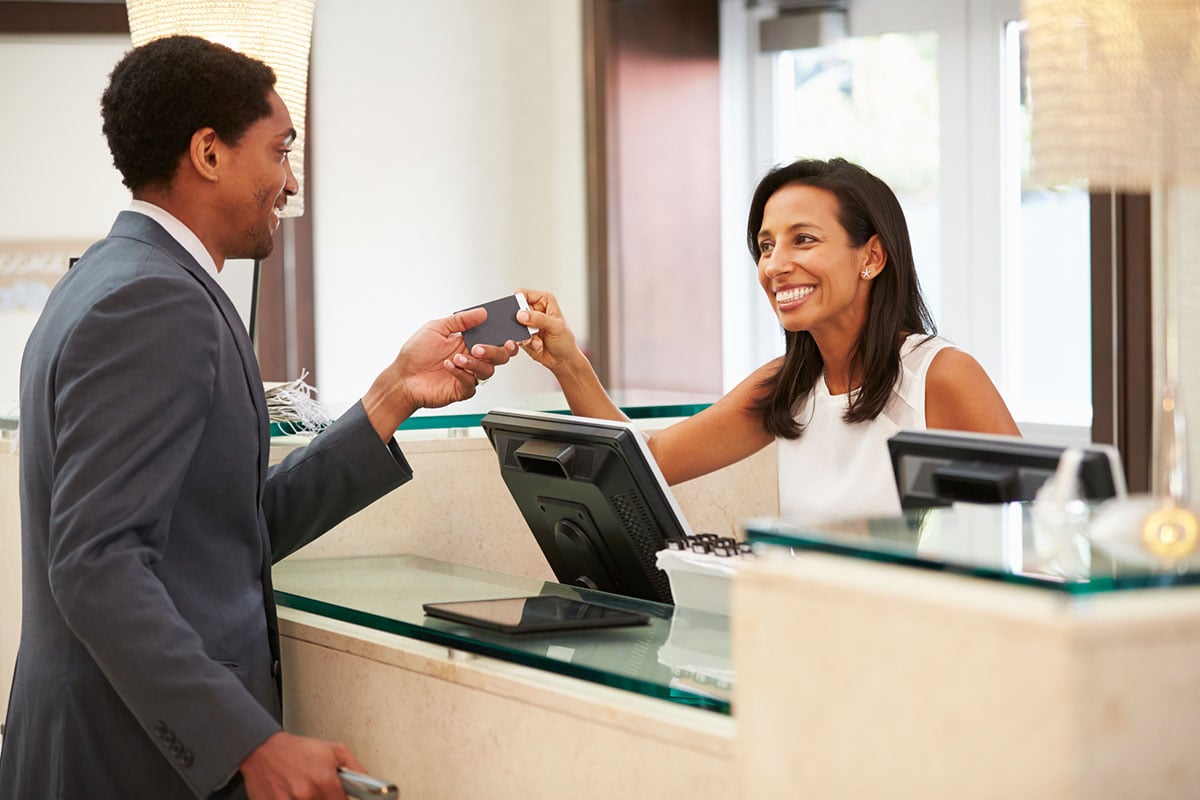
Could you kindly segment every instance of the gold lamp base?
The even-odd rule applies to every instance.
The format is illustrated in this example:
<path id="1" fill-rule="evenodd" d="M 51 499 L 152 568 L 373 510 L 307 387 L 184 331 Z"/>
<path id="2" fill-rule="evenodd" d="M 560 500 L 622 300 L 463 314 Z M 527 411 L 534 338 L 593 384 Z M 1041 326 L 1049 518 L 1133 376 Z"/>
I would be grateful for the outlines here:
<path id="1" fill-rule="evenodd" d="M 1148 551 L 1165 560 L 1172 561 L 1187 557 L 1195 550 L 1200 534 L 1200 520 L 1194 512 L 1167 500 L 1161 507 L 1151 511 L 1142 523 L 1140 534 L 1142 544 Z"/>
<path id="2" fill-rule="evenodd" d="M 1091 545 L 1123 564 L 1154 568 L 1174 569 L 1184 565 L 1194 566 L 1200 549 L 1200 519 L 1194 511 L 1164 496 L 1143 494 L 1114 499 L 1104 503 L 1088 521 L 1086 537 Z"/>

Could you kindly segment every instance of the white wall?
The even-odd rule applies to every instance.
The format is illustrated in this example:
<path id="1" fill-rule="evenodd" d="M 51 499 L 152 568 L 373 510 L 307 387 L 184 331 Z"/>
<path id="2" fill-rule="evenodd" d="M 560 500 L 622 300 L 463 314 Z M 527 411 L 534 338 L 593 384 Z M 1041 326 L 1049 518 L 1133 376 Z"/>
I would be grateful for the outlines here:
<path id="1" fill-rule="evenodd" d="M 338 408 L 354 401 L 420 323 L 526 285 L 558 293 L 575 331 L 587 331 L 581 3 L 567 0 L 372 0 L 318 4 L 314 22 L 310 134 L 316 151 L 311 165 L 317 350 L 322 399 Z M 0 242 L 41 240 L 89 242 L 102 237 L 128 199 L 102 137 L 98 102 L 112 67 L 130 45 L 123 36 L 0 36 Z M 500 405 L 556 387 L 547 373 L 522 356 L 479 393 L 478 405 Z M 36 316 L 35 311 L 0 311 L 0 406 L 15 398 L 20 351 Z"/>
<path id="2" fill-rule="evenodd" d="M 101 130 L 99 102 L 111 68 L 130 45 L 128 36 L 0 36 L 0 243 L 24 242 L 58 262 L 65 244 L 90 242 L 105 236 L 117 211 L 127 205 L 129 197 L 112 163 Z M 38 313 L 37 307 L 0 307 L 0 413 L 8 413 L 16 395 L 20 352 Z M 0 284 L 9 287 L 15 271 L 22 268 L 14 247 L 0 249 Z"/>
<path id="3" fill-rule="evenodd" d="M 62 36 L 0 36 L 0 108 L 3 112 L 0 139 L 0 240 L 22 239 L 98 238 L 107 233 L 116 210 L 128 204 L 128 196 L 113 165 L 102 133 L 99 100 L 113 66 L 131 45 L 127 36 Z"/>
<path id="4" fill-rule="evenodd" d="M 575 331 L 587 331 L 582 42 L 580 3 L 558 0 L 363 0 L 317 4 L 313 40 L 310 133 L 315 152 L 310 169 L 313 192 L 317 362 L 322 400 L 336 407 L 357 399 L 412 331 L 425 321 L 528 285 L 557 293 Z M 555 388 L 550 376 L 523 356 L 481 391 L 481 402 L 502 404 L 505 396 Z"/>
<path id="5" fill-rule="evenodd" d="M 68 258 L 81 255 L 88 245 L 107 234 L 116 214 L 128 205 L 130 196 L 114 166 L 102 132 L 99 101 L 113 66 L 131 46 L 128 35 L 9 36 L 0 36 L 0 108 L 5 110 L 0 127 L 0 415 L 15 414 L 21 352 L 56 274 L 65 272 Z M 244 317 L 248 314 L 253 262 L 239 261 L 227 263 L 220 280 Z M 15 80 L 9 76 L 30 76 L 29 80 Z"/>

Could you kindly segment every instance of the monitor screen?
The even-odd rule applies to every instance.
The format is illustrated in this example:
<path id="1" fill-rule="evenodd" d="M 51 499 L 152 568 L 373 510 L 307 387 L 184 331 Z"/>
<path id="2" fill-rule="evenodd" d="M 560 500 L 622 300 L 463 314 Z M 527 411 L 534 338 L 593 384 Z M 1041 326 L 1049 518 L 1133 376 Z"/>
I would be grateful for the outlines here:
<path id="1" fill-rule="evenodd" d="M 947 431 L 902 431 L 889 439 L 889 450 L 902 509 L 949 505 L 955 501 L 989 503 L 1033 500 L 1042 484 L 1054 474 L 1066 446 L 1030 442 L 1023 438 Z M 1083 498 L 1096 500 L 1125 496 L 1125 484 L 1119 456 L 1115 448 L 1105 445 L 1091 444 L 1083 448 L 1078 477 Z"/>
<path id="2" fill-rule="evenodd" d="M 528 411 L 496 409 L 480 422 L 498 456 L 502 477 L 559 582 L 666 603 L 673 602 L 667 575 L 656 567 L 656 553 L 666 547 L 668 540 L 690 536 L 689 528 L 642 435 L 631 423 Z"/>

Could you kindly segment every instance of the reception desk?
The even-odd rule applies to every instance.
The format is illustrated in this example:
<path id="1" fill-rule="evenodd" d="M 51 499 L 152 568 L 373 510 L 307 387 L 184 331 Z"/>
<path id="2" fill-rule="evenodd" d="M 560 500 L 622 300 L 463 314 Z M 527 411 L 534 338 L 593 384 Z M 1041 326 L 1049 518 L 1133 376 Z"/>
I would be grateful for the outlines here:
<path id="1" fill-rule="evenodd" d="M 729 714 L 731 675 L 728 618 L 411 556 L 285 561 L 274 572 L 284 645 L 285 721 L 290 731 L 344 741 L 372 771 L 400 784 L 406 797 L 573 798 L 652 797 L 727 798 L 734 796 L 734 723 Z M 425 602 L 539 595 L 564 595 L 640 611 L 651 618 L 647 626 L 514 636 L 428 617 L 421 610 Z"/>
<path id="2" fill-rule="evenodd" d="M 749 521 L 746 528 L 761 557 L 741 570 L 734 585 L 732 647 L 737 678 L 734 700 L 739 797 L 1140 798 L 1200 797 L 1200 679 L 1200 569 L 1195 561 L 1153 564 L 1125 561 L 1090 543 L 1084 533 L 1041 524 L 1029 504 L 1001 506 L 961 506 L 891 519 L 805 527 L 778 520 Z"/>
<path id="3" fill-rule="evenodd" d="M 561 793 L 581 797 L 611 797 L 617 792 L 635 797 L 639 786 L 658 787 L 666 797 L 682 786 L 698 798 L 731 796 L 733 718 L 703 704 L 687 704 L 417 638 L 371 628 L 301 608 L 289 608 L 281 594 L 280 627 L 283 636 L 286 722 L 291 730 L 346 741 L 369 769 L 404 784 L 404 797 L 535 797 Z M 502 480 L 494 451 L 478 428 L 401 430 L 396 437 L 414 471 L 414 480 L 350 518 L 275 568 L 280 580 L 311 568 L 324 575 L 336 574 L 341 563 L 401 556 L 478 570 L 537 590 L 555 578 Z M 695 530 L 733 535 L 741 519 L 778 509 L 774 447 L 732 467 L 675 488 L 676 499 Z M 4 440 L 0 444 L 0 634 L 0 708 L 6 707 L 20 625 L 20 538 L 17 452 Z M 272 442 L 272 463 L 305 441 L 300 437 L 276 437 Z M 654 665 L 660 644 L 640 644 L 643 665 Z M 646 428 L 665 423 L 667 419 L 647 419 Z"/>
<path id="4" fill-rule="evenodd" d="M 401 440 L 417 478 L 275 568 L 284 656 L 285 724 L 295 732 L 346 741 L 370 771 L 398 782 L 407 798 L 475 797 L 830 798 L 1172 798 L 1200 796 L 1200 680 L 1200 572 L 1192 561 L 1149 567 L 1117 560 L 1079 535 L 1048 537 L 1025 506 L 958 507 L 895 518 L 807 528 L 769 517 L 777 507 L 773 449 L 715 475 L 677 487 L 678 502 L 697 530 L 738 531 L 755 543 L 756 555 L 735 571 L 728 627 L 682 610 L 625 600 L 652 614 L 648 628 L 516 643 L 424 619 L 418 606 L 427 601 L 578 591 L 558 586 L 502 482 L 486 439 L 470 435 Z M 6 502 L 0 509 L 3 608 L 1 689 L 7 690 L 19 608 L 16 507 Z M 16 458 L 0 452 L 0 474 L 7 496 L 16 498 Z"/>
<path id="5" fill-rule="evenodd" d="M 477 427 L 452 434 L 401 430 L 398 441 L 414 468 L 414 480 L 275 567 L 284 652 L 285 722 L 290 730 L 345 741 L 371 771 L 399 783 L 406 798 L 653 797 L 728 798 L 735 795 L 733 758 L 736 724 L 730 713 L 728 625 L 706 626 L 703 613 L 675 615 L 669 607 L 635 603 L 652 615 L 651 625 L 641 632 L 616 630 L 557 641 L 538 636 L 531 653 L 472 631 L 455 632 L 423 618 L 421 602 L 575 590 L 560 587 L 503 482 L 493 450 Z M 778 509 L 776 455 L 773 446 L 728 469 L 675 487 L 674 494 L 694 530 L 737 536 L 741 519 Z M 643 420 L 647 428 L 666 421 Z"/>
<path id="6" fill-rule="evenodd" d="M 584 797 L 784 797 L 1059 798 L 1200 796 L 1200 766 L 1192 753 L 1200 731 L 1200 574 L 1187 562 L 1169 566 L 1126 563 L 1090 545 L 1079 532 L 1062 537 L 1038 527 L 1030 505 L 959 506 L 888 519 L 806 527 L 773 518 L 746 522 L 757 555 L 739 565 L 733 580 L 733 614 L 726 618 L 619 598 L 608 599 L 652 612 L 653 625 L 607 639 L 520 641 L 424 619 L 417 602 L 578 590 L 411 558 L 281 565 L 278 573 L 289 656 L 288 725 L 304 732 L 331 731 L 413 787 L 415 796 L 540 796 L 565 791 Z M 411 740 L 423 730 L 430 748 L 493 775 L 515 766 L 506 785 L 486 791 L 474 772 L 461 773 Z M 358 665 L 343 675 L 338 662 Z"/>

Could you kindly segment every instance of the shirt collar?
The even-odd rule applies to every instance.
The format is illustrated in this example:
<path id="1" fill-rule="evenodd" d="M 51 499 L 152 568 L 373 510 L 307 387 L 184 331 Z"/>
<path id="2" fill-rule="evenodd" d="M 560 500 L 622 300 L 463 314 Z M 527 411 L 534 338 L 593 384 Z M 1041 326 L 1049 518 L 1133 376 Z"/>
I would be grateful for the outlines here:
<path id="1" fill-rule="evenodd" d="M 159 224 L 180 244 L 215 281 L 218 280 L 218 270 L 211 255 L 191 229 L 173 215 L 160 207 L 145 201 L 134 199 L 127 210 L 145 215 Z"/>

